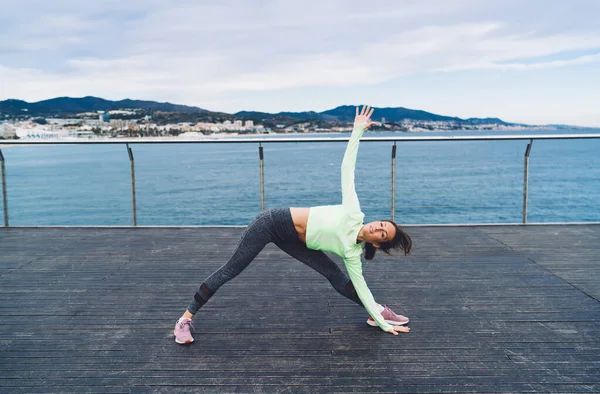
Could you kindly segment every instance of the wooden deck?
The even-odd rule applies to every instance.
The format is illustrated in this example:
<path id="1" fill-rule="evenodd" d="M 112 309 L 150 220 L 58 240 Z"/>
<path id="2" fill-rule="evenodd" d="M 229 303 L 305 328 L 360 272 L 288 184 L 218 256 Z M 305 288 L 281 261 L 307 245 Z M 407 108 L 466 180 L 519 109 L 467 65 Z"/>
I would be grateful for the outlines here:
<path id="1" fill-rule="evenodd" d="M 0 392 L 20 393 L 61 392 L 284 392 L 329 393 L 333 392 L 460 393 L 600 392 L 600 225 L 558 226 L 408 227 L 414 243 L 413 257 L 378 257 L 364 266 L 365 276 L 377 300 L 410 317 L 412 332 L 397 337 L 365 325 L 366 312 L 337 294 L 323 277 L 269 245 L 242 275 L 221 288 L 195 319 L 196 341 L 191 347 L 174 344 L 172 328 L 202 280 L 230 257 L 242 228 L 0 228 Z"/>

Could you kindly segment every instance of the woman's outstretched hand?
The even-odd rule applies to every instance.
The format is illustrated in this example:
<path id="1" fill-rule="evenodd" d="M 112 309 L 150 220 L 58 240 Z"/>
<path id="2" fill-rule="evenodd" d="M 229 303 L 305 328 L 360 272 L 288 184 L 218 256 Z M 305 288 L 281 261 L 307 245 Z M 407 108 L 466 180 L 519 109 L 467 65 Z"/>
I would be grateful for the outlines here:
<path id="1" fill-rule="evenodd" d="M 371 127 L 374 123 L 370 119 L 374 111 L 374 109 L 369 106 L 363 106 L 359 115 L 359 109 L 360 108 L 356 107 L 356 111 L 355 124 L 358 123 L 364 123 L 366 127 L 367 128 Z"/>
<path id="2" fill-rule="evenodd" d="M 398 335 L 398 333 L 402 332 L 406 333 L 410 332 L 410 328 L 409 327 L 401 326 L 393 326 L 386 332 L 388 332 L 394 335 Z"/>

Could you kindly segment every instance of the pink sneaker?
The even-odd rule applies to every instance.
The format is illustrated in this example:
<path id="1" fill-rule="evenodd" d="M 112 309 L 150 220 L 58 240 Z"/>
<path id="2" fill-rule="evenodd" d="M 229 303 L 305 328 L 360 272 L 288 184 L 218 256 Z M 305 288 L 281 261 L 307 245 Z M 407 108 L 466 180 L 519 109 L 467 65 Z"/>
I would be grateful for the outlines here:
<path id="1" fill-rule="evenodd" d="M 192 319 L 180 318 L 177 322 L 174 329 L 175 341 L 179 344 L 189 344 L 195 341 L 190 332 L 191 327 L 193 330 Z"/>
<path id="2" fill-rule="evenodd" d="M 386 323 L 393 325 L 404 325 L 409 322 L 409 318 L 401 315 L 398 315 L 386 306 L 384 306 L 384 310 L 381 313 Z M 366 323 L 371 326 L 377 326 L 375 320 L 369 317 Z"/>

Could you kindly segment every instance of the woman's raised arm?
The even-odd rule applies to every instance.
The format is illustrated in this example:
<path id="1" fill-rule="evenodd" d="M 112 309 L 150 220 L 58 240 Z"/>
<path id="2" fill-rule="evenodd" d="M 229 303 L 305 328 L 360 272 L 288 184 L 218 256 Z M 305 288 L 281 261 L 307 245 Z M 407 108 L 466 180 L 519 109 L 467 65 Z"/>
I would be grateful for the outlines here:
<path id="1" fill-rule="evenodd" d="M 360 139 L 365 130 L 369 128 L 374 123 L 370 119 L 375 110 L 367 106 L 363 106 L 360 112 L 358 106 L 356 109 L 356 115 L 353 130 L 345 152 L 341 167 L 342 202 L 343 205 L 351 209 L 360 210 L 360 204 L 355 190 L 354 173 L 358 149 Z"/>

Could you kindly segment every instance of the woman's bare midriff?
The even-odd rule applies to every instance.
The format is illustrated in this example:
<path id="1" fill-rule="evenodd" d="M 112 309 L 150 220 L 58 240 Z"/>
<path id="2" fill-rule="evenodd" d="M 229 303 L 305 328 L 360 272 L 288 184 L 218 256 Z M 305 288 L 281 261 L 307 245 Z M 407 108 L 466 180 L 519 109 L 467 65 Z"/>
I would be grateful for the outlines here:
<path id="1" fill-rule="evenodd" d="M 299 237 L 300 241 L 306 244 L 306 231 L 308 219 L 310 208 L 290 208 L 290 212 L 293 220 L 294 225 Z"/>

